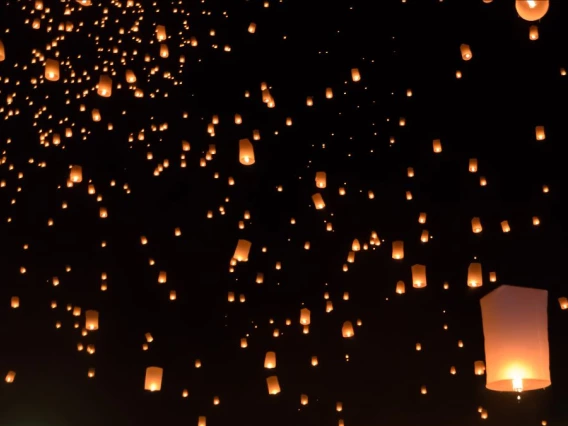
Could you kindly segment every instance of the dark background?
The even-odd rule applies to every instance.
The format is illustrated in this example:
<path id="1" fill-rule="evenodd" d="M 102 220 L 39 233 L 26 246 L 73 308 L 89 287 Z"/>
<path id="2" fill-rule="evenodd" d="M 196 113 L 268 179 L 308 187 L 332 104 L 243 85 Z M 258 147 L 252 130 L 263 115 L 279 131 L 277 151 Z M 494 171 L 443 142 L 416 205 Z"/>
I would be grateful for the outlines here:
<path id="1" fill-rule="evenodd" d="M 267 9 L 261 1 L 143 2 L 129 8 L 105 2 L 81 9 L 74 3 L 45 0 L 41 30 L 32 30 L 31 20 L 42 15 L 28 0 L 1 4 L 0 21 L 7 59 L 0 64 L 1 144 L 0 235 L 0 374 L 17 371 L 14 384 L 0 384 L 0 424 L 25 426 L 197 424 L 197 417 L 205 414 L 209 425 L 336 425 L 341 417 L 347 426 L 387 425 L 466 426 L 481 423 L 478 406 L 488 409 L 486 424 L 503 426 L 556 425 L 567 421 L 566 315 L 556 302 L 566 291 L 565 162 L 567 77 L 559 75 L 566 62 L 568 2 L 555 0 L 539 26 L 540 40 L 529 41 L 529 23 L 518 17 L 512 0 L 484 4 L 481 0 L 336 1 L 271 1 Z M 552 387 L 517 395 L 485 390 L 485 377 L 473 375 L 473 361 L 485 358 L 479 299 L 497 286 L 488 280 L 489 271 L 496 271 L 499 283 L 548 289 Z M 72 324 L 85 322 L 66 311 L 66 304 L 100 311 L 100 329 L 84 338 Z M 34 50 L 51 59 L 59 52 L 61 80 L 33 85 L 31 80 L 43 76 L 42 61 L 32 62 Z M 341 271 L 354 238 L 367 243 L 374 229 L 384 244 L 359 254 L 347 273 Z M 238 140 L 252 137 L 252 129 L 260 129 L 261 141 L 254 141 L 256 164 L 246 167 L 238 163 Z M 311 204 L 316 171 L 327 171 L 326 210 L 316 211 Z M 100 98 L 93 89 L 105 64 L 115 72 L 112 98 Z M 229 262 L 240 237 L 253 242 L 249 259 L 229 274 Z M 146 366 L 164 367 L 162 392 L 143 391 Z M 478 290 L 466 287 L 467 269 L 476 255 L 484 269 L 484 286 Z M 41 146 L 40 132 L 60 132 L 72 123 L 75 134 L 58 146 Z M 417 262 L 427 266 L 428 287 L 412 290 L 410 268 Z M 166 25 L 170 58 L 159 58 L 154 25 Z M 145 98 L 136 99 L 123 80 L 126 68 L 134 70 Z M 83 166 L 83 183 L 66 188 L 70 164 Z M 304 336 L 298 320 L 302 303 L 312 311 L 310 333 Z M 341 338 L 342 322 L 363 320 L 353 339 Z M 267 82 L 277 105 L 273 110 L 261 102 L 260 82 Z M 265 376 L 277 374 L 283 392 L 268 396 Z M 405 240 L 405 260 L 391 259 L 391 241 Z M 263 370 L 264 354 L 272 349 L 277 355 L 277 370 Z M 191 142 L 186 168 L 180 168 L 181 139 Z M 212 142 L 218 152 L 205 168 L 198 165 Z M 459 48 L 462 43 L 470 44 L 474 59 L 464 63 Z M 227 303 L 227 291 L 246 295 L 246 303 Z M 94 356 L 75 349 L 78 342 L 97 345 Z M 61 33 L 56 25 L 69 20 L 80 32 Z M 214 113 L 221 119 L 212 138 L 206 131 Z M 545 125 L 546 141 L 536 142 L 534 126 Z M 481 217 L 483 233 L 472 234 L 471 218 Z M 146 331 L 155 336 L 148 352 L 141 351 Z M 432 139 L 441 138 L 444 152 L 432 154 Z M 468 173 L 469 157 L 479 160 L 479 173 Z M 334 302 L 334 312 L 325 314 L 325 290 Z M 236 226 L 247 209 L 252 216 L 242 231 Z M 152 172 L 166 158 L 171 164 L 156 178 Z M 396 281 L 405 280 L 407 294 L 395 295 Z M 363 80 L 353 84 L 349 70 L 358 67 Z M 158 271 L 167 270 L 168 284 L 157 285 Z M 138 17 L 143 16 L 138 34 L 127 31 Z M 91 122 L 91 108 L 101 110 L 102 122 Z M 108 274 L 108 291 L 100 292 L 102 271 Z M 71 71 L 91 77 L 71 84 Z M 150 126 L 168 122 L 168 131 L 153 132 Z M 20 309 L 10 309 L 10 297 L 20 296 Z M 57 47 L 46 52 L 46 45 L 63 33 Z M 426 245 L 420 242 L 422 228 L 433 237 Z M 513 231 L 501 233 L 500 221 L 508 220 Z M 103 200 L 86 192 L 90 180 Z M 98 218 L 99 206 L 108 208 L 109 219 Z M 255 284 L 256 272 L 265 272 L 264 285 Z M 309 395 L 309 405 L 300 407 L 300 393 Z M 426 225 L 417 223 L 420 211 L 428 213 Z M 334 99 L 325 100 L 325 87 L 333 87 Z M 199 46 L 180 45 L 194 35 Z M 249 334 L 247 350 L 239 347 L 240 339 Z M 242 114 L 243 125 L 234 125 L 234 113 Z M 246 32 L 250 22 L 257 22 L 256 34 Z M 96 378 L 86 378 L 89 367 L 96 367 Z M 175 303 L 167 299 L 171 289 L 178 291 Z M 335 401 L 343 401 L 343 413 L 335 412 Z M 488 187 L 479 186 L 479 175 L 487 177 Z M 314 96 L 314 107 L 306 107 L 306 96 Z M 539 216 L 542 225 L 532 227 L 532 216 Z M 309 363 L 314 354 L 320 359 L 316 369 Z M 75 10 L 70 16 L 62 14 L 66 4 Z M 409 165 L 415 169 L 415 178 L 405 176 Z M 332 221 L 334 232 L 325 231 L 325 221 Z M 6 96 L 16 93 L 13 104 L 6 105 Z M 283 333 L 278 339 L 271 337 L 275 327 Z M 140 245 L 141 234 L 149 238 L 149 245 Z M 420 395 L 420 386 L 428 385 L 428 395 Z M 181 227 L 182 237 L 174 237 L 174 227 Z M 405 201 L 406 190 L 412 191 L 413 201 Z M 146 140 L 136 140 L 142 129 Z"/>

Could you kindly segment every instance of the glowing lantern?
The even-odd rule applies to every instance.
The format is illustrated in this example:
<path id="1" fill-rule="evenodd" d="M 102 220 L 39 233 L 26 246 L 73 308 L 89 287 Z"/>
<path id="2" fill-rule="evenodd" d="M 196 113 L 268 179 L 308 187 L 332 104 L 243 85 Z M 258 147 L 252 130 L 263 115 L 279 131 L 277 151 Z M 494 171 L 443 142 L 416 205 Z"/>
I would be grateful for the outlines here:
<path id="1" fill-rule="evenodd" d="M 163 371 L 163 369 L 159 367 L 148 367 L 146 370 L 145 385 L 144 389 L 152 392 L 161 390 Z"/>
<path id="2" fill-rule="evenodd" d="M 13 371 L 9 371 L 5 378 L 5 382 L 8 383 L 13 383 L 15 379 L 16 373 Z"/>
<path id="3" fill-rule="evenodd" d="M 393 241 L 392 244 L 392 258 L 395 259 L 399 260 L 404 258 L 404 242 L 402 241 Z"/>
<path id="4" fill-rule="evenodd" d="M 426 276 L 426 266 L 424 265 L 416 264 L 411 267 L 413 286 L 413 287 L 418 288 L 422 288 L 426 286 L 427 285 Z"/>
<path id="5" fill-rule="evenodd" d="M 425 224 L 426 222 L 427 214 L 425 213 L 420 213 L 419 216 L 418 222 L 421 224 Z"/>
<path id="6" fill-rule="evenodd" d="M 469 45 L 465 44 L 461 44 L 460 49 L 461 55 L 463 60 L 465 61 L 469 61 L 472 57 L 472 53 Z"/>
<path id="7" fill-rule="evenodd" d="M 20 304 L 20 302 L 19 297 L 15 296 L 11 298 L 11 308 L 15 308 L 13 309 L 19 308 Z"/>
<path id="8" fill-rule="evenodd" d="M 206 416 L 199 416 L 198 419 L 198 426 L 206 426 Z"/>
<path id="9" fill-rule="evenodd" d="M 112 93 L 112 79 L 107 75 L 102 75 L 100 76 L 97 91 L 98 95 L 102 97 L 110 97 Z"/>
<path id="10" fill-rule="evenodd" d="M 428 230 L 423 230 L 421 234 L 420 240 L 424 243 L 428 242 L 429 234 Z"/>
<path id="11" fill-rule="evenodd" d="M 312 200 L 316 209 L 320 210 L 326 207 L 322 196 L 318 193 L 312 195 Z"/>
<path id="12" fill-rule="evenodd" d="M 315 177 L 316 185 L 319 188 L 326 188 L 326 172 L 317 172 Z"/>
<path id="13" fill-rule="evenodd" d="M 265 357 L 264 366 L 265 369 L 272 369 L 276 368 L 276 353 L 271 351 L 266 353 Z"/>
<path id="14" fill-rule="evenodd" d="M 538 141 L 542 141 L 546 138 L 544 126 L 536 126 L 535 130 L 536 136 L 536 140 Z"/>
<path id="15" fill-rule="evenodd" d="M 326 98 L 328 99 L 332 99 L 333 97 L 333 92 L 332 88 L 326 88 Z"/>
<path id="16" fill-rule="evenodd" d="M 478 287 L 482 286 L 482 267 L 480 263 L 471 263 L 468 269 L 468 277 L 467 282 L 469 287 Z"/>
<path id="17" fill-rule="evenodd" d="M 252 34 L 255 33 L 256 29 L 256 24 L 253 22 L 252 24 L 251 22 L 248 28 L 248 32 Z"/>
<path id="18" fill-rule="evenodd" d="M 474 364 L 474 369 L 475 375 L 484 375 L 485 373 L 485 365 L 484 361 L 480 361 L 475 361 Z"/>
<path id="19" fill-rule="evenodd" d="M 478 168 L 478 163 L 476 158 L 471 158 L 469 161 L 469 170 L 472 174 L 473 173 L 477 172 Z"/>
<path id="20" fill-rule="evenodd" d="M 441 153 L 442 151 L 442 146 L 441 141 L 440 139 L 436 139 L 434 140 L 433 141 L 433 149 L 434 153 Z"/>
<path id="21" fill-rule="evenodd" d="M 166 34 L 166 30 L 165 26 L 161 25 L 157 25 L 156 30 L 157 41 L 162 41 L 166 40 L 167 36 Z"/>
<path id="22" fill-rule="evenodd" d="M 475 233 L 479 233 L 482 232 L 482 226 L 479 217 L 474 217 L 471 222 L 472 227 L 472 231 Z"/>
<path id="23" fill-rule="evenodd" d="M 501 222 L 502 231 L 505 233 L 511 232 L 510 231 L 510 227 L 507 220 Z"/>
<path id="24" fill-rule="evenodd" d="M 241 139 L 239 142 L 239 160 L 241 164 L 246 165 L 251 165 L 255 163 L 254 149 L 252 144 L 249 139 Z"/>
<path id="25" fill-rule="evenodd" d="M 158 283 L 161 284 L 165 284 L 167 281 L 167 272 L 165 271 L 160 271 L 159 274 L 158 279 Z"/>
<path id="26" fill-rule="evenodd" d="M 547 12 L 549 8 L 549 0 L 516 0 L 516 8 L 517 12 L 521 18 L 527 21 L 536 21 L 541 19 Z"/>
<path id="27" fill-rule="evenodd" d="M 85 313 L 85 317 L 86 323 L 85 328 L 91 331 L 98 330 L 99 326 L 99 312 L 94 310 L 87 310 Z"/>
<path id="28" fill-rule="evenodd" d="M 308 325 L 310 324 L 310 320 L 311 314 L 310 310 L 306 308 L 302 308 L 300 312 L 300 324 L 304 325 Z"/>
<path id="29" fill-rule="evenodd" d="M 357 68 L 353 68 L 351 71 L 351 74 L 353 82 L 357 82 L 361 80 L 361 76 L 359 71 Z"/>
<path id="30" fill-rule="evenodd" d="M 275 395 L 279 393 L 280 393 L 280 387 L 277 376 L 269 376 L 271 377 L 267 377 L 266 382 L 267 380 L 268 393 L 271 395 Z"/>
<path id="31" fill-rule="evenodd" d="M 160 44 L 160 49 L 159 53 L 160 57 L 165 58 L 169 57 L 169 50 L 167 45 L 165 44 Z"/>
<path id="32" fill-rule="evenodd" d="M 539 37 L 539 35 L 538 26 L 532 24 L 529 30 L 529 39 L 535 41 L 533 40 L 537 40 Z"/>
<path id="33" fill-rule="evenodd" d="M 46 59 L 45 66 L 45 78 L 50 81 L 58 81 L 60 77 L 60 72 L 59 63 L 57 60 L 53 59 Z"/>
<path id="34" fill-rule="evenodd" d="M 404 294 L 405 292 L 405 283 L 402 281 L 398 281 L 396 285 L 396 293 L 399 294 Z"/>
<path id="35" fill-rule="evenodd" d="M 558 299 L 561 309 L 564 310 L 568 309 L 568 298 L 565 297 L 561 297 Z"/>
<path id="36" fill-rule="evenodd" d="M 497 278 L 496 277 L 496 273 L 494 272 L 490 272 L 489 274 L 489 278 L 490 282 L 496 282 Z"/>
<path id="37" fill-rule="evenodd" d="M 503 285 L 481 299 L 481 305 L 485 343 L 486 372 L 487 376 L 486 387 L 491 390 L 502 391 L 517 391 L 541 389 L 550 385 L 547 305 L 548 297 L 548 292 L 544 290 Z"/>
<path id="38" fill-rule="evenodd" d="M 81 183 L 82 181 L 82 167 L 80 166 L 74 165 L 73 167 L 72 165 L 70 172 L 70 176 L 69 178 L 71 182 L 76 183 Z"/>
<path id="39" fill-rule="evenodd" d="M 126 81 L 129 83 L 135 83 L 137 79 L 136 80 L 136 76 L 132 70 L 126 70 Z"/>
<path id="40" fill-rule="evenodd" d="M 5 59 L 5 48 L 3 43 L 0 39 L 0 62 L 4 61 Z"/>
<path id="41" fill-rule="evenodd" d="M 352 251 L 360 251 L 361 248 L 360 243 L 358 239 L 354 239 L 352 243 Z"/>
<path id="42" fill-rule="evenodd" d="M 252 243 L 246 240 L 238 240 L 238 243 L 234 254 L 233 257 L 235 259 L 239 262 L 246 262 L 248 261 L 248 257 Z"/>
<path id="43" fill-rule="evenodd" d="M 354 329 L 352 324 L 351 321 L 345 321 L 342 327 L 342 336 L 345 338 L 349 338 L 354 336 Z"/>

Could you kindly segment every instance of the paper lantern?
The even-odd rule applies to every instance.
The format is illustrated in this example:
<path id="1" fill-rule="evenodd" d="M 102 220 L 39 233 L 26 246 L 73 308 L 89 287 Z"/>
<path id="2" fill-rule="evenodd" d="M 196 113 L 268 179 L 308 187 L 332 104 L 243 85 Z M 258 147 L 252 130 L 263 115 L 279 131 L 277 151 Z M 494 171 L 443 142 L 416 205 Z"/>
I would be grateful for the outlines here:
<path id="1" fill-rule="evenodd" d="M 354 239 L 352 243 L 352 251 L 360 251 L 361 248 L 360 243 L 358 239 Z"/>
<path id="2" fill-rule="evenodd" d="M 0 62 L 4 61 L 5 59 L 5 48 L 3 43 L 0 39 Z"/>
<path id="3" fill-rule="evenodd" d="M 161 390 L 163 371 L 163 369 L 159 367 L 148 367 L 146 370 L 145 385 L 144 389 L 152 392 Z"/>
<path id="4" fill-rule="evenodd" d="M 317 193 L 313 195 L 312 196 L 312 200 L 316 209 L 320 210 L 325 208 L 325 203 L 321 194 Z"/>
<path id="5" fill-rule="evenodd" d="M 169 57 L 169 50 L 167 45 L 162 43 L 160 46 L 159 56 L 163 58 L 165 58 Z"/>
<path id="6" fill-rule="evenodd" d="M 485 365 L 484 361 L 480 361 L 475 361 L 474 364 L 474 369 L 475 375 L 484 375 L 485 373 Z"/>
<path id="7" fill-rule="evenodd" d="M 419 217 L 418 222 L 421 224 L 426 224 L 427 214 L 423 212 L 419 214 Z"/>
<path id="8" fill-rule="evenodd" d="M 501 222 L 502 231 L 505 233 L 506 233 L 510 232 L 510 228 L 509 224 L 507 220 Z"/>
<path id="9" fill-rule="evenodd" d="M 276 353 L 271 351 L 270 351 L 265 354 L 264 368 L 267 369 L 272 369 L 276 368 Z"/>
<path id="10" fill-rule="evenodd" d="M 252 243 L 246 240 L 238 240 L 237 246 L 234 253 L 233 258 L 237 260 L 239 262 L 248 262 L 248 258 L 250 251 L 250 250 Z"/>
<path id="11" fill-rule="evenodd" d="M 81 166 L 73 165 L 71 168 L 70 172 L 70 176 L 69 178 L 71 182 L 76 183 L 81 183 L 82 181 L 82 168 Z"/>
<path id="12" fill-rule="evenodd" d="M 529 39 L 535 41 L 533 40 L 538 40 L 539 36 L 538 26 L 534 25 L 531 25 L 529 29 Z"/>
<path id="13" fill-rule="evenodd" d="M 91 331 L 98 330 L 99 326 L 99 312 L 94 310 L 87 310 L 85 313 L 85 322 L 86 320 L 85 327 L 86 329 Z"/>
<path id="14" fill-rule="evenodd" d="M 249 139 L 241 139 L 239 142 L 239 160 L 241 164 L 246 165 L 251 165 L 255 163 L 255 159 L 254 150 L 253 146 Z"/>
<path id="15" fill-rule="evenodd" d="M 399 260 L 404 258 L 404 242 L 402 241 L 393 241 L 392 244 L 392 258 L 395 259 Z"/>
<path id="16" fill-rule="evenodd" d="M 11 308 L 15 308 L 13 309 L 19 308 L 20 304 L 20 302 L 19 297 L 15 296 L 11 298 Z"/>
<path id="17" fill-rule="evenodd" d="M 166 34 L 166 30 L 165 26 L 161 25 L 157 25 L 156 28 L 156 36 L 158 41 L 162 41 L 166 40 L 167 36 Z"/>
<path id="18" fill-rule="evenodd" d="M 481 306 L 485 344 L 486 371 L 487 381 L 485 386 L 489 389 L 499 391 L 514 391 L 518 392 L 545 388 L 551 384 L 549 365 L 548 323 L 547 312 L 548 292 L 544 290 L 503 285 L 481 299 Z"/>
<path id="19" fill-rule="evenodd" d="M 472 57 L 472 53 L 469 45 L 465 44 L 461 44 L 460 49 L 461 55 L 463 60 L 465 61 L 469 61 Z"/>
<path id="20" fill-rule="evenodd" d="M 545 134 L 545 130 L 544 126 L 537 126 L 535 127 L 536 139 L 537 141 L 541 141 L 545 140 L 546 136 Z"/>
<path id="21" fill-rule="evenodd" d="M 434 153 L 440 153 L 442 152 L 442 148 L 441 141 L 440 139 L 435 139 L 433 142 L 433 149 Z"/>
<path id="22" fill-rule="evenodd" d="M 58 81 L 60 77 L 60 72 L 59 63 L 57 60 L 53 59 L 47 59 L 46 58 L 44 75 L 47 80 L 52 81 Z"/>
<path id="23" fill-rule="evenodd" d="M 309 325 L 311 320 L 310 317 L 311 317 L 311 313 L 309 309 L 305 308 L 302 308 L 300 312 L 300 324 L 305 325 Z"/>
<path id="24" fill-rule="evenodd" d="M 396 293 L 399 294 L 404 294 L 405 292 L 405 283 L 402 281 L 398 281 L 396 285 Z"/>
<path id="25" fill-rule="evenodd" d="M 255 33 L 256 29 L 256 25 L 253 21 L 252 24 L 251 22 L 248 28 L 248 32 L 252 34 Z"/>
<path id="26" fill-rule="evenodd" d="M 354 329 L 352 324 L 351 321 L 345 321 L 342 327 L 342 337 L 345 338 L 349 338 L 354 336 Z"/>
<path id="27" fill-rule="evenodd" d="M 326 172 L 317 172 L 315 177 L 316 185 L 319 188 L 326 188 Z"/>
<path id="28" fill-rule="evenodd" d="M 269 376 L 271 377 L 267 377 L 266 382 L 267 380 L 268 393 L 271 395 L 275 395 L 281 392 L 280 387 L 277 376 Z"/>
<path id="29" fill-rule="evenodd" d="M 549 8 L 549 0 L 516 0 L 516 8 L 517 12 L 521 18 L 527 21 L 535 21 L 539 20 L 544 17 L 547 12 Z"/>
<path id="30" fill-rule="evenodd" d="M 361 76 L 359 71 L 357 68 L 353 68 L 351 71 L 351 74 L 353 82 L 357 82 L 361 80 Z"/>
<path id="31" fill-rule="evenodd" d="M 476 173 L 478 170 L 478 162 L 476 158 L 471 158 L 469 161 L 469 172 L 474 173 Z"/>
<path id="32" fill-rule="evenodd" d="M 561 297 L 558 299 L 561 309 L 564 310 L 568 309 L 568 298 L 565 297 Z"/>
<path id="33" fill-rule="evenodd" d="M 416 264 L 411 267 L 413 286 L 415 288 L 422 288 L 426 286 L 427 285 L 426 276 L 426 266 L 424 265 Z"/>
<path id="34" fill-rule="evenodd" d="M 98 95 L 102 97 L 110 97 L 112 93 L 112 79 L 107 75 L 102 75 L 100 76 L 97 91 Z"/>
<path id="35" fill-rule="evenodd" d="M 328 99 L 332 99 L 333 97 L 333 92 L 332 88 L 326 88 L 326 98 Z"/>
<path id="36" fill-rule="evenodd" d="M 471 222 L 472 230 L 474 233 L 478 233 L 482 232 L 482 226 L 479 217 L 474 217 Z"/>
<path id="37" fill-rule="evenodd" d="M 483 285 L 482 278 L 482 267 L 480 263 L 470 263 L 468 270 L 468 274 L 467 283 L 469 287 L 479 287 Z"/>
<path id="38" fill-rule="evenodd" d="M 13 371 L 9 371 L 5 378 L 5 382 L 8 383 L 13 383 L 15 379 L 16 374 L 17 373 Z"/>

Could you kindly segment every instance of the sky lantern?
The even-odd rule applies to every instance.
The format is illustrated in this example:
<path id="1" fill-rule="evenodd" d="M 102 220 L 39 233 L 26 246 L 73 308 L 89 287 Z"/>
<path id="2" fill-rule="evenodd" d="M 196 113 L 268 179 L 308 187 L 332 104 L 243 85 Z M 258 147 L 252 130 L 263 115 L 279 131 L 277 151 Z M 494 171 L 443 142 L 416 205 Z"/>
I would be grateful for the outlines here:
<path id="1" fill-rule="evenodd" d="M 484 375 L 486 369 L 484 361 L 480 360 L 474 362 L 474 371 L 475 375 Z"/>
<path id="2" fill-rule="evenodd" d="M 462 58 L 464 61 L 468 61 L 472 59 L 472 52 L 470 46 L 466 44 L 461 44 L 460 49 L 461 54 Z"/>
<path id="3" fill-rule="evenodd" d="M 249 33 L 254 34 L 256 31 L 257 26 L 256 23 L 252 22 L 249 24 L 248 31 Z"/>
<path id="4" fill-rule="evenodd" d="M 475 217 L 471 220 L 471 224 L 473 233 L 481 233 L 483 228 L 482 227 L 481 222 L 479 217 Z"/>
<path id="5" fill-rule="evenodd" d="M 60 68 L 59 63 L 57 60 L 47 58 L 45 64 L 45 68 L 44 75 L 47 81 L 58 81 L 60 77 Z"/>
<path id="6" fill-rule="evenodd" d="M 275 395 L 279 393 L 281 391 L 277 376 L 270 376 L 266 378 L 266 380 L 268 389 L 268 393 L 271 395 Z"/>
<path id="7" fill-rule="evenodd" d="M 361 80 L 361 76 L 359 71 L 357 68 L 353 68 L 351 71 L 351 74 L 353 82 L 358 82 Z"/>
<path id="8" fill-rule="evenodd" d="M 11 299 L 11 308 L 15 309 L 20 307 L 20 301 L 19 297 L 15 296 L 14 295 Z"/>
<path id="9" fill-rule="evenodd" d="M 313 195 L 312 196 L 312 200 L 316 209 L 320 210 L 325 208 L 325 204 L 322 195 L 318 193 L 317 193 Z"/>
<path id="10" fill-rule="evenodd" d="M 392 242 L 392 258 L 395 259 L 399 260 L 404 258 L 404 242 L 399 240 Z"/>
<path id="11" fill-rule="evenodd" d="M 434 140 L 433 141 L 433 152 L 436 153 L 441 153 L 442 151 L 442 146 L 441 141 L 440 139 L 436 139 Z"/>
<path id="12" fill-rule="evenodd" d="M 481 308 L 485 341 L 486 375 L 487 379 L 486 388 L 499 391 L 519 392 L 544 388 L 551 385 L 549 364 L 548 321 L 547 312 L 548 292 L 544 290 L 503 285 L 481 299 Z"/>
<path id="13" fill-rule="evenodd" d="M 0 39 L 0 62 L 4 61 L 5 59 L 5 48 L 3 43 Z"/>
<path id="14" fill-rule="evenodd" d="M 404 294 L 405 292 L 405 284 L 403 281 L 399 280 L 396 285 L 396 290 L 395 290 L 397 294 Z"/>
<path id="15" fill-rule="evenodd" d="M 157 40 L 161 42 L 162 41 L 166 40 L 167 36 L 166 31 L 166 29 L 164 25 L 157 25 L 156 28 L 156 34 Z"/>
<path id="16" fill-rule="evenodd" d="M 88 310 L 86 311 L 85 312 L 85 322 L 86 320 L 85 327 L 86 329 L 91 331 L 98 330 L 99 326 L 99 312 L 94 310 Z"/>
<path id="17" fill-rule="evenodd" d="M 101 97 L 110 97 L 112 93 L 112 79 L 107 75 L 104 74 L 100 76 L 99 81 L 97 92 Z"/>
<path id="18" fill-rule="evenodd" d="M 326 188 L 327 181 L 326 178 L 326 172 L 320 171 L 321 172 L 316 172 L 316 178 L 315 176 L 316 186 L 319 188 Z"/>
<path id="19" fill-rule="evenodd" d="M 306 308 L 302 308 L 300 312 L 300 324 L 305 325 L 310 325 L 311 319 L 311 313 L 309 309 Z"/>
<path id="20" fill-rule="evenodd" d="M 565 297 L 561 297 L 558 299 L 561 309 L 564 310 L 568 309 L 568 298 Z"/>
<path id="21" fill-rule="evenodd" d="M 342 327 L 342 337 L 345 338 L 349 338 L 354 336 L 354 329 L 353 325 L 351 321 L 345 321 Z"/>
<path id="22" fill-rule="evenodd" d="M 144 389 L 153 392 L 161 390 L 162 383 L 163 369 L 159 367 L 148 367 L 146 370 L 145 385 Z"/>
<path id="23" fill-rule="evenodd" d="M 73 165 L 71 168 L 70 172 L 70 176 L 69 178 L 71 182 L 76 183 L 81 183 L 82 181 L 82 167 L 77 165 Z"/>
<path id="24" fill-rule="evenodd" d="M 235 259 L 239 262 L 247 262 L 250 251 L 250 250 L 252 243 L 247 240 L 241 239 L 239 239 L 233 257 Z"/>
<path id="25" fill-rule="evenodd" d="M 198 425 L 196 426 L 206 426 L 206 416 L 199 416 L 198 419 Z"/>
<path id="26" fill-rule="evenodd" d="M 8 383 L 13 383 L 15 379 L 16 375 L 16 372 L 12 371 L 9 371 L 6 376 L 5 378 L 5 382 Z"/>
<path id="27" fill-rule="evenodd" d="M 482 275 L 482 268 L 481 263 L 470 263 L 468 270 L 468 274 L 467 283 L 469 287 L 478 287 L 482 286 L 483 282 Z"/>
<path id="28" fill-rule="evenodd" d="M 538 26 L 536 25 L 531 25 L 529 29 L 529 39 L 535 41 L 533 40 L 538 40 L 539 36 Z"/>
<path id="29" fill-rule="evenodd" d="M 268 351 L 265 356 L 264 367 L 266 369 L 272 369 L 276 368 L 276 353 L 272 351 Z"/>
<path id="30" fill-rule="evenodd" d="M 426 278 L 426 265 L 416 264 L 411 267 L 413 286 L 415 288 L 421 288 L 426 287 L 427 283 Z"/>
<path id="31" fill-rule="evenodd" d="M 545 140 L 546 136 L 545 134 L 545 130 L 544 126 L 537 126 L 535 127 L 536 139 L 537 141 L 541 141 Z"/>
<path id="32" fill-rule="evenodd" d="M 239 160 L 241 164 L 246 165 L 254 165 L 255 161 L 254 149 L 252 144 L 249 139 L 241 139 L 239 142 Z"/>
<path id="33" fill-rule="evenodd" d="M 547 12 L 549 8 L 549 0 L 516 0 L 516 4 L 515 4 L 517 12 L 521 18 L 527 21 L 535 21 L 539 20 L 544 17 Z"/>

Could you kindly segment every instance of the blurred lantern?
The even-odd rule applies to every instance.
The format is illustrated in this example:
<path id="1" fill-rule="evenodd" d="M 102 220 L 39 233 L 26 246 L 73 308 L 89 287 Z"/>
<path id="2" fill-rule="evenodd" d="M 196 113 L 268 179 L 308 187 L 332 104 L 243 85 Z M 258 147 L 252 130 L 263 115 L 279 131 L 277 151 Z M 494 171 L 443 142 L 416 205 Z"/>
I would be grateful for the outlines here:
<path id="1" fill-rule="evenodd" d="M 465 44 L 461 44 L 460 49 L 461 55 L 463 60 L 465 61 L 469 61 L 472 57 L 472 53 L 469 45 Z"/>
<path id="2" fill-rule="evenodd" d="M 280 393 L 280 387 L 277 376 L 269 376 L 271 377 L 267 377 L 266 382 L 267 380 L 268 393 L 271 395 L 275 395 L 279 393 Z"/>
<path id="3" fill-rule="evenodd" d="M 549 8 L 549 0 L 516 0 L 516 8 L 517 12 L 521 18 L 527 21 L 536 21 L 541 19 L 547 12 Z"/>

